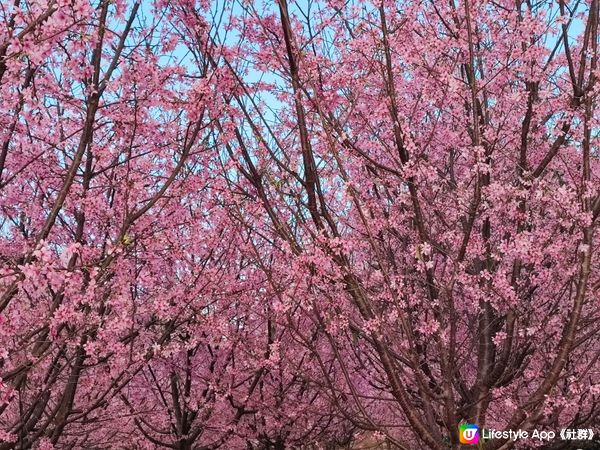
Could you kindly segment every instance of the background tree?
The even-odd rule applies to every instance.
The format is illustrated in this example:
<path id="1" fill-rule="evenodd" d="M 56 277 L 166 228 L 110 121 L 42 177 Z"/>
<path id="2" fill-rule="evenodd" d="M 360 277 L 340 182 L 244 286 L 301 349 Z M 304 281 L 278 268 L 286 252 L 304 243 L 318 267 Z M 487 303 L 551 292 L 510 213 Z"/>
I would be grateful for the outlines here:
<path id="1" fill-rule="evenodd" d="M 2 223 L 0 227 L 0 448 L 276 448 L 349 446 L 360 432 L 376 433 L 397 448 L 458 448 L 457 425 L 467 422 L 498 429 L 593 428 L 598 422 L 600 395 L 597 292 L 600 282 L 594 235 L 600 210 L 598 143 L 598 1 L 400 1 L 213 2 L 185 0 L 129 1 L 20 1 L 0 3 L 0 203 Z M 485 445 L 491 449 L 553 445 L 496 440 Z"/>

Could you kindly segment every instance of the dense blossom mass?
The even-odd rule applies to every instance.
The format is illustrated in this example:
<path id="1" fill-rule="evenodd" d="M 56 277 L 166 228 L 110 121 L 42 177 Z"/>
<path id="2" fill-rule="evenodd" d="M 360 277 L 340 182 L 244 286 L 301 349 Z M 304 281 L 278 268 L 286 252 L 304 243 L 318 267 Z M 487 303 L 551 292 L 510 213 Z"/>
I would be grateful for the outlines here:
<path id="1" fill-rule="evenodd" d="M 303 1 L 113 0 L 0 0 L 0 449 L 350 449 L 363 435 L 397 449 L 459 449 L 458 425 L 468 423 L 497 430 L 588 429 L 600 425 L 600 268 L 596 233 L 600 214 L 600 138 L 598 36 L 600 0 L 307 0 Z M 485 449 L 556 448 L 556 442 L 499 438 L 485 442 Z"/>

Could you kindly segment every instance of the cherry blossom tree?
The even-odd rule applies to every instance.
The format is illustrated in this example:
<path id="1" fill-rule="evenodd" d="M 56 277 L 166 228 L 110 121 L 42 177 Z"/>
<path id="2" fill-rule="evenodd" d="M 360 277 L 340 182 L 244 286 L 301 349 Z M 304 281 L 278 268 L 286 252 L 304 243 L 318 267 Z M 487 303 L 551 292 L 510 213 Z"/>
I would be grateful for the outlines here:
<path id="1" fill-rule="evenodd" d="M 239 165 L 247 202 L 263 204 L 260 212 L 247 212 L 247 230 L 272 237 L 275 263 L 263 269 L 277 292 L 281 326 L 289 327 L 321 361 L 323 387 L 335 400 L 349 397 L 343 407 L 359 428 L 381 431 L 399 448 L 444 448 L 458 445 L 457 425 L 464 421 L 501 429 L 588 426 L 597 423 L 598 401 L 596 305 L 598 275 L 593 234 L 600 207 L 595 144 L 598 2 L 413 2 L 293 4 L 280 1 L 277 8 L 246 6 L 239 20 L 240 50 L 253 71 L 271 74 L 263 83 L 245 82 L 243 67 L 228 61 L 245 91 L 238 103 L 247 137 L 237 132 L 238 150 L 229 152 Z M 328 349 L 311 345 L 303 315 L 327 338 Z M 262 93 L 276 96 L 275 113 L 253 98 Z M 494 441 L 485 448 L 508 448 L 515 443 Z M 331 366 L 335 366 L 336 379 L 327 378 Z"/>
<path id="2" fill-rule="evenodd" d="M 0 1 L 0 448 L 128 448 L 219 449 L 349 448 L 360 433 L 371 433 L 398 449 L 459 449 L 458 424 L 466 422 L 497 429 L 593 428 L 600 420 L 599 272 L 594 235 L 600 213 L 598 138 L 598 0 L 331 1 L 269 2 L 166 0 L 128 2 L 124 0 Z M 551 447 L 553 442 L 492 440 L 485 449 Z"/>

